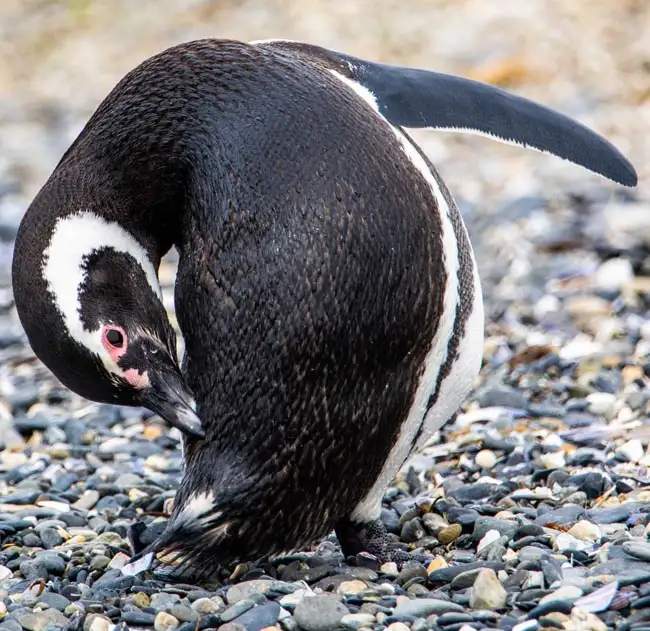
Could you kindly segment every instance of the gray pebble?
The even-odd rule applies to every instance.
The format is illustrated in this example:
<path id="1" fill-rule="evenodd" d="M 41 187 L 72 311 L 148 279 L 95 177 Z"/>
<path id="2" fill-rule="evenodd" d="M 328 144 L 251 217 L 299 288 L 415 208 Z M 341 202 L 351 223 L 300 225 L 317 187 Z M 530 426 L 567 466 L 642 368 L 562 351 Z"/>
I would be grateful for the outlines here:
<path id="1" fill-rule="evenodd" d="M 48 571 L 44 564 L 39 560 L 26 560 L 20 564 L 20 573 L 27 579 L 29 580 L 48 579 Z"/>
<path id="2" fill-rule="evenodd" d="M 271 589 L 273 582 L 269 580 L 252 580 L 239 583 L 229 587 L 226 596 L 226 601 L 230 604 L 234 604 L 244 599 L 249 598 L 253 595 L 261 594 L 265 594 Z"/>
<path id="3" fill-rule="evenodd" d="M 650 543 L 648 543 L 632 540 L 634 541 L 627 541 L 622 544 L 622 548 L 624 552 L 634 557 L 643 561 L 650 561 Z"/>
<path id="4" fill-rule="evenodd" d="M 486 517 L 482 516 L 477 519 L 474 524 L 473 536 L 474 540 L 481 540 L 489 530 L 497 530 L 500 535 L 512 538 L 519 528 L 519 524 L 514 521 L 503 520 L 490 517 Z"/>
<path id="5" fill-rule="evenodd" d="M 342 604 L 339 598 L 333 595 L 323 593 L 315 596 L 311 596 L 303 598 L 294 610 L 294 617 L 299 626 L 306 631 L 332 631 L 338 628 L 341 620 L 343 616 L 350 613 L 346 606 Z"/>
<path id="6" fill-rule="evenodd" d="M 484 391 L 477 399 L 479 404 L 482 408 L 493 407 L 501 407 L 517 409 L 527 409 L 528 405 L 528 400 L 522 393 L 512 388 L 506 387 L 500 387 Z"/>
<path id="7" fill-rule="evenodd" d="M 138 626 L 153 627 L 155 620 L 155 615 L 147 612 L 136 610 L 130 611 L 122 611 L 120 619 L 128 625 Z"/>
<path id="8" fill-rule="evenodd" d="M 50 608 L 55 609 L 60 611 L 64 611 L 69 604 L 70 606 L 70 600 L 64 596 L 60 594 L 52 592 L 45 592 L 38 598 L 37 603 L 41 603 L 45 604 Z"/>
<path id="9" fill-rule="evenodd" d="M 248 631 L 261 631 L 261 629 L 274 625 L 280 616 L 281 608 L 279 604 L 275 602 L 269 602 L 264 604 L 253 607 L 234 620 L 234 622 L 243 626 Z"/>
<path id="10" fill-rule="evenodd" d="M 238 617 L 256 605 L 254 601 L 248 599 L 244 599 L 239 601 L 235 604 L 230 606 L 225 611 L 220 614 L 220 616 L 223 622 L 228 622 Z"/>
<path id="11" fill-rule="evenodd" d="M 577 521 L 585 517 L 586 513 L 585 509 L 583 507 L 575 505 L 568 505 L 546 512 L 539 516 L 534 520 L 535 524 L 542 526 L 552 523 L 556 523 L 561 525 L 565 525 Z"/>
<path id="12" fill-rule="evenodd" d="M 45 567 L 48 573 L 60 576 L 64 573 L 67 563 L 56 551 L 40 551 L 35 556 L 35 560 L 40 564 Z"/>
<path id="13" fill-rule="evenodd" d="M 439 615 L 449 612 L 463 612 L 464 608 L 460 605 L 450 601 L 431 598 L 417 598 L 399 604 L 394 611 L 394 616 L 405 616 L 424 617 L 435 614 Z"/>
<path id="14" fill-rule="evenodd" d="M 54 609 L 47 609 L 39 612 L 20 614 L 16 619 L 25 631 L 44 631 L 52 629 L 56 627 L 66 628 L 68 624 L 68 618 L 62 613 Z"/>

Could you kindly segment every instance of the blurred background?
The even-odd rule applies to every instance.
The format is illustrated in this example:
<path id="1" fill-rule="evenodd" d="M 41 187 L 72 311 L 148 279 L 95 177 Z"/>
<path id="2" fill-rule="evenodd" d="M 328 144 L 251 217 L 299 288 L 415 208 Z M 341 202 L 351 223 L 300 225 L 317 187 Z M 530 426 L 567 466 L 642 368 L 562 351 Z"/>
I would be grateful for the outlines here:
<path id="1" fill-rule="evenodd" d="M 645 247 L 650 239 L 650 150 L 650 2 L 646 0 L 500 0 L 338 0 L 1 0 L 0 7 L 0 234 L 3 244 L 0 269 L 5 274 L 10 258 L 12 236 L 26 207 L 84 123 L 115 83 L 142 60 L 169 46 L 194 38 L 215 37 L 247 40 L 279 37 L 306 41 L 374 60 L 421 67 L 472 77 L 530 97 L 574 117 L 603 134 L 626 154 L 638 170 L 640 186 L 631 192 L 558 159 L 475 136 L 418 130 L 412 133 L 438 167 L 465 215 L 477 252 L 492 314 L 512 308 L 511 299 L 523 290 L 534 303 L 549 280 L 566 274 L 595 272 L 603 256 L 598 247 L 614 253 L 636 247 L 635 272 L 650 266 Z M 542 256 L 546 267 L 531 263 L 531 255 Z M 541 275 L 538 283 L 530 283 L 533 273 Z"/>

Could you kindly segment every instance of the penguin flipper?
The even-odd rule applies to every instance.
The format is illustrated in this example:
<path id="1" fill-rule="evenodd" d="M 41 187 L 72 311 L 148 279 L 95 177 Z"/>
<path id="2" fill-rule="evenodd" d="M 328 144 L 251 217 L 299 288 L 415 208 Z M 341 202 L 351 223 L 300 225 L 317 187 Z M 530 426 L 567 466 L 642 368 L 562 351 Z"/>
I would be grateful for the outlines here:
<path id="1" fill-rule="evenodd" d="M 576 164 L 624 186 L 635 187 L 638 180 L 634 167 L 616 147 L 600 135 L 569 117 L 540 104 L 490 85 L 477 81 L 427 70 L 374 63 L 312 45 L 282 40 L 269 40 L 258 45 L 307 57 L 322 64 L 356 82 L 372 95 L 380 114 L 393 125 L 408 128 L 426 128 L 486 135 L 500 141 L 549 153 Z"/>

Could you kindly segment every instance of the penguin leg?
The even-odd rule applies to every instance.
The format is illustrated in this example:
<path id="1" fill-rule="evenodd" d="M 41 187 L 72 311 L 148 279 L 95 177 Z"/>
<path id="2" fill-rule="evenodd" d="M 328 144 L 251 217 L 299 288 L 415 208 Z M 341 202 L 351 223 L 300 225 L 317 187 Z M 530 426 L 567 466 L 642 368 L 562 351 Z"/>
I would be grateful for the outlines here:
<path id="1" fill-rule="evenodd" d="M 347 518 L 338 522 L 335 527 L 335 531 L 345 557 L 355 557 L 359 554 L 364 553 L 374 556 L 382 563 L 387 562 L 395 562 L 400 566 L 406 562 L 426 563 L 431 560 L 432 556 L 409 552 L 400 547 L 400 544 L 392 539 L 383 523 L 380 519 L 362 522 L 356 522 Z"/>

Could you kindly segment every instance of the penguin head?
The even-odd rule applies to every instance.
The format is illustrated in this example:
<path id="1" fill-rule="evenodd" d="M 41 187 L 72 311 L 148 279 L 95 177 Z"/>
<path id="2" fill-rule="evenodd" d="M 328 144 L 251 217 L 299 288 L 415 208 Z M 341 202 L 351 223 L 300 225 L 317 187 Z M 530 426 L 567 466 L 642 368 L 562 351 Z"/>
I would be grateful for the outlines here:
<path id="1" fill-rule="evenodd" d="M 175 334 L 164 307 L 156 270 L 146 249 L 120 224 L 107 221 L 92 213 L 84 212 L 59 218 L 51 230 L 36 273 L 33 265 L 34 253 L 29 247 L 29 230 L 23 230 L 15 251 L 13 268 L 14 294 L 19 317 L 35 354 L 67 388 L 90 400 L 121 405 L 146 407 L 186 434 L 202 438 L 203 433 L 192 396 L 184 383 L 178 363 Z"/>

